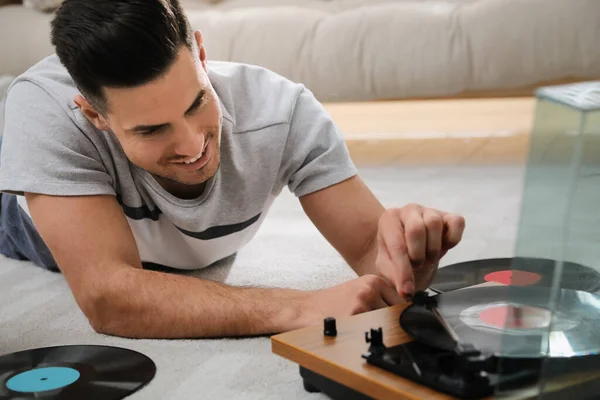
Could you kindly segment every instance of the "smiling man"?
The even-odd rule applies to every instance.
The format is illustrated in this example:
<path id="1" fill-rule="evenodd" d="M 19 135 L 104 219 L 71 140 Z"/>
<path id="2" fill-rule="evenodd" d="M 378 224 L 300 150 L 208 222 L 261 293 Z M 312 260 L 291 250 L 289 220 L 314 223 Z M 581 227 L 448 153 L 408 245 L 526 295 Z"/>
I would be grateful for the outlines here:
<path id="1" fill-rule="evenodd" d="M 30 261 L 41 267 L 63 273 L 79 306 L 96 331 L 117 336 L 163 338 L 229 336 L 275 333 L 321 322 L 324 317 L 350 315 L 406 301 L 404 296 L 427 287 L 434 277 L 440 258 L 460 241 L 465 226 L 462 217 L 412 204 L 386 211 L 360 179 L 335 124 L 309 90 L 261 67 L 208 60 L 201 33 L 192 31 L 177 0 L 65 0 L 52 23 L 52 41 L 57 53 L 39 62 L 14 82 L 7 95 L 5 132 L 0 165 L 1 214 L 0 251 L 7 257 Z M 357 274 L 357 278 L 321 291 L 302 291 L 279 288 L 239 287 L 172 273 L 157 266 L 180 270 L 201 269 L 238 251 L 253 238 L 278 194 L 287 187 L 298 197 L 308 217 Z"/>

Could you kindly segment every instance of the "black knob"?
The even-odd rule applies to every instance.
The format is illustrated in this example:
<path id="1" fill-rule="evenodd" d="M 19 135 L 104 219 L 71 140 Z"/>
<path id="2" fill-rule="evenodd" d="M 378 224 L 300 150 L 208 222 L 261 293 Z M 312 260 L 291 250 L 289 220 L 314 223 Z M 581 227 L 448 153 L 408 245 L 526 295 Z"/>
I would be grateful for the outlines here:
<path id="1" fill-rule="evenodd" d="M 327 336 L 335 336 L 337 335 L 336 322 L 335 318 L 331 317 L 328 317 L 324 319 L 324 335 Z"/>

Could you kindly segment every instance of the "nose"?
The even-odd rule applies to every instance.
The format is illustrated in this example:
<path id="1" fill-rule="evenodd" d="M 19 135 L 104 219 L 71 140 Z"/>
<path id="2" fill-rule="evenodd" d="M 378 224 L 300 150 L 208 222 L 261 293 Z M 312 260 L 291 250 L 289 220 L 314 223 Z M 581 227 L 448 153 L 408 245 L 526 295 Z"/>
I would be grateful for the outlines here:
<path id="1" fill-rule="evenodd" d="M 183 123 L 176 131 L 174 137 L 174 149 L 175 153 L 183 157 L 194 157 L 200 154 L 205 144 L 205 136 L 200 132 L 195 129 L 188 123 Z"/>

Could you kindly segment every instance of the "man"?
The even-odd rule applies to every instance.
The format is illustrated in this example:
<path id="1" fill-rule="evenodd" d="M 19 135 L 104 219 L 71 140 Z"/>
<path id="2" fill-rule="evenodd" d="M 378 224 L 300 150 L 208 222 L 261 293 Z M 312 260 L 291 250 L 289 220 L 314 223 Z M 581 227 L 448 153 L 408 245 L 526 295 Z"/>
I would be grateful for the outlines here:
<path id="1" fill-rule="evenodd" d="M 127 337 L 168 338 L 252 335 L 276 333 L 322 322 L 323 317 L 350 315 L 403 302 L 406 296 L 426 288 L 433 278 L 440 258 L 460 241 L 465 226 L 462 217 L 415 205 L 385 210 L 359 178 L 336 126 L 309 90 L 262 68 L 225 62 L 208 62 L 201 33 L 192 31 L 177 0 L 65 0 L 52 23 L 52 42 L 57 51 L 18 78 L 7 95 L 5 132 L 0 167 L 2 198 L 0 248 L 7 257 L 30 260 L 37 265 L 63 273 L 80 308 L 97 332 Z M 324 290 L 311 291 L 250 287 L 239 288 L 152 268 L 159 265 L 182 270 L 202 268 L 236 252 L 254 236 L 275 197 L 286 187 L 298 197 L 308 217 L 355 271 L 358 278 Z"/>

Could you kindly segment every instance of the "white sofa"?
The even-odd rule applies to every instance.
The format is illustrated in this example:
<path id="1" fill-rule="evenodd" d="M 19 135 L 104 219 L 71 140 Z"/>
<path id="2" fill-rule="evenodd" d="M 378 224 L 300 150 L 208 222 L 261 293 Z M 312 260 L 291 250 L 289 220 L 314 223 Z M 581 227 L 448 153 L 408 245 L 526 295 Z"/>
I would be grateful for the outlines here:
<path id="1" fill-rule="evenodd" d="M 600 77 L 600 0 L 182 0 L 193 26 L 204 31 L 209 58 L 261 64 L 294 80 L 303 82 L 323 101 L 346 101 L 453 96 L 481 91 L 503 93 L 555 81 L 596 79 Z M 18 4 L 0 6 L 0 74 L 16 75 L 53 51 L 49 37 L 49 22 L 54 14 L 35 11 Z"/>

